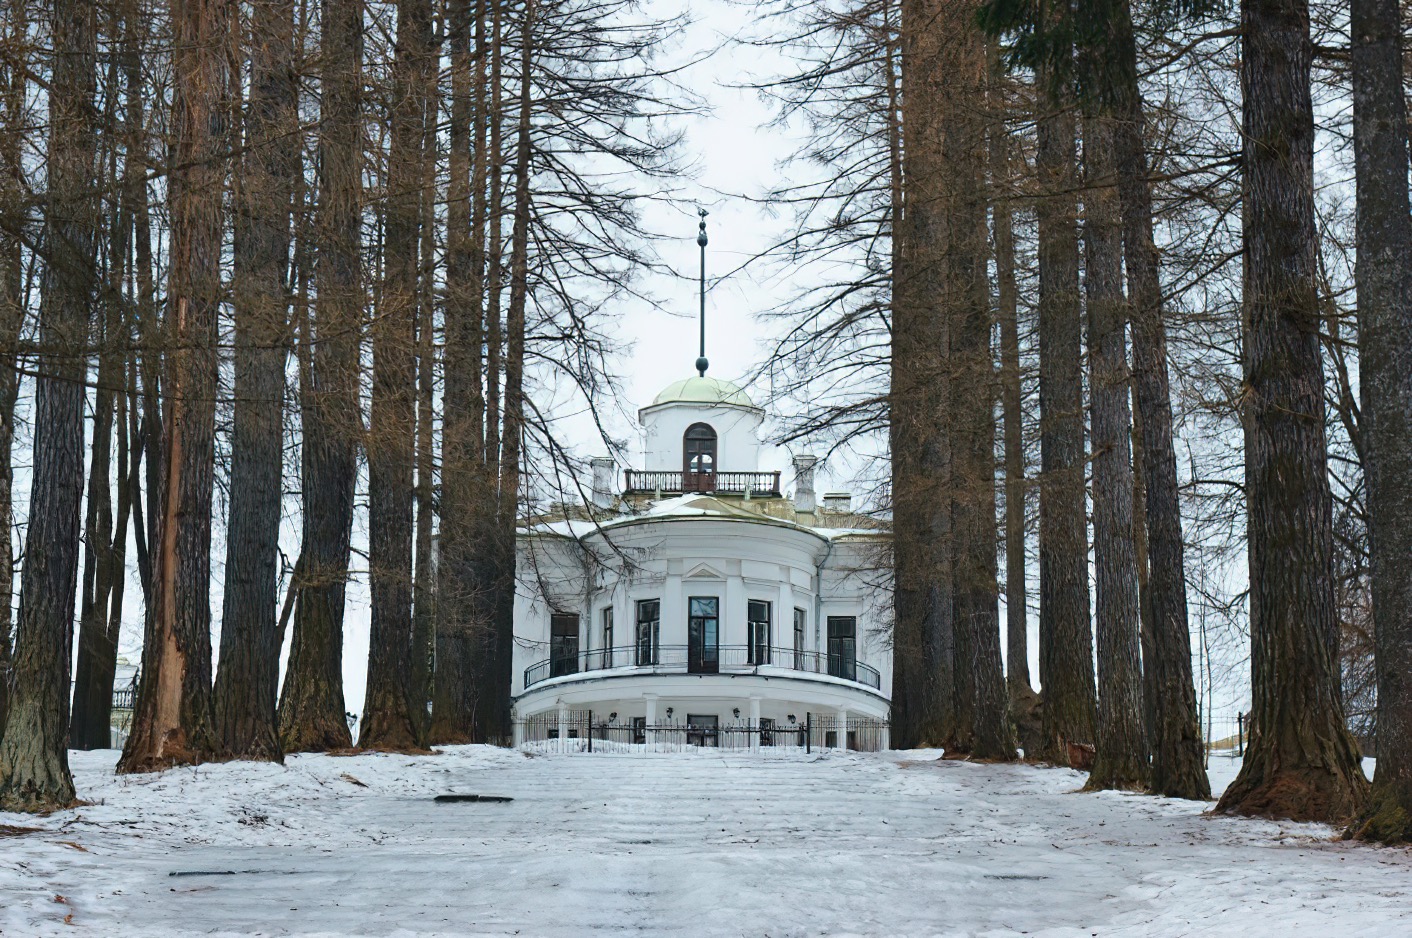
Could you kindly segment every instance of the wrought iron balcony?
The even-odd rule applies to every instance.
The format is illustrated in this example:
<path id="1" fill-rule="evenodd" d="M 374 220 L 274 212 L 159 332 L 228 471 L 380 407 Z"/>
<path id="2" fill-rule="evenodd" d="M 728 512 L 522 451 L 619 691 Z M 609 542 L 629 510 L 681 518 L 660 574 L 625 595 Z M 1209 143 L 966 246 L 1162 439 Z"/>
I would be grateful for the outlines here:
<path id="1" fill-rule="evenodd" d="M 854 682 L 876 690 L 881 688 L 879 671 L 846 655 L 805 651 L 789 648 L 737 645 L 698 649 L 685 645 L 662 645 L 650 650 L 644 645 L 597 649 L 572 655 L 552 657 L 533 664 L 523 672 L 525 689 L 552 678 L 610 670 L 629 676 L 646 673 L 736 674 L 769 673 L 775 669 L 826 675 Z"/>
<path id="2" fill-rule="evenodd" d="M 646 471 L 626 470 L 626 494 L 679 494 L 694 493 L 748 495 L 752 497 L 777 497 L 781 495 L 780 472 L 713 472 L 691 473 L 676 471 Z"/>

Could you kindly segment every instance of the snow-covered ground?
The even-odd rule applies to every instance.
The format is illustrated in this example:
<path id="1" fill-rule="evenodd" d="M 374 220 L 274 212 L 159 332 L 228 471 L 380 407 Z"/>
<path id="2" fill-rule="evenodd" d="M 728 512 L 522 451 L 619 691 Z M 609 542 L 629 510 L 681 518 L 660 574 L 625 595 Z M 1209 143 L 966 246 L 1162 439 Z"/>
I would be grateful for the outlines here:
<path id="1" fill-rule="evenodd" d="M 122 779 L 111 775 L 116 752 L 72 754 L 80 794 L 94 804 L 40 819 L 0 812 L 0 935 L 576 935 L 629 932 L 702 936 L 927 935 L 1329 935 L 1400 936 L 1412 934 L 1412 852 L 1342 844 L 1327 827 L 1203 816 L 1205 805 L 1118 794 L 1077 794 L 1083 776 L 1066 770 L 935 761 L 936 753 L 818 754 L 540 755 L 467 746 L 429 757 L 296 757 L 283 767 L 233 763 Z M 512 803 L 434 803 L 442 792 L 512 795 Z M 1212 766 L 1219 787 L 1235 773 L 1232 762 Z M 4 825 L 39 827 L 39 832 L 6 835 Z"/>

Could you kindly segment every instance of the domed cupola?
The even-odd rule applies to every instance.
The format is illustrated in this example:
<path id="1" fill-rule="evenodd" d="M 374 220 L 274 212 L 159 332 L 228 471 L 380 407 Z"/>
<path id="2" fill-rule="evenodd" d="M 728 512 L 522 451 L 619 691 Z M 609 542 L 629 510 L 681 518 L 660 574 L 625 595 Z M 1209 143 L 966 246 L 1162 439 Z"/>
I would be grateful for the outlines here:
<path id="1" fill-rule="evenodd" d="M 721 379 L 697 375 L 671 384 L 657 395 L 651 405 L 640 410 L 639 418 L 644 430 L 645 461 L 643 468 L 649 472 L 679 472 L 698 476 L 704 474 L 754 472 L 759 470 L 760 439 L 759 434 L 764 414 L 737 385 Z"/>

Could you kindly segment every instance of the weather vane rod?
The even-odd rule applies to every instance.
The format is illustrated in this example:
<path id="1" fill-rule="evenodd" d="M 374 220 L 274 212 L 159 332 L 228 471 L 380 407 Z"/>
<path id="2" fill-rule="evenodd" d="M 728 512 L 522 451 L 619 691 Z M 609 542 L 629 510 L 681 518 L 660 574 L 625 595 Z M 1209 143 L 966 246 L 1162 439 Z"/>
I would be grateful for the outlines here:
<path id="1" fill-rule="evenodd" d="M 709 365 L 705 350 L 705 262 L 705 249 L 708 243 L 705 220 L 709 213 L 704 209 L 698 209 L 700 220 L 697 242 L 700 248 L 700 338 L 699 357 L 694 365 L 703 378 Z"/>

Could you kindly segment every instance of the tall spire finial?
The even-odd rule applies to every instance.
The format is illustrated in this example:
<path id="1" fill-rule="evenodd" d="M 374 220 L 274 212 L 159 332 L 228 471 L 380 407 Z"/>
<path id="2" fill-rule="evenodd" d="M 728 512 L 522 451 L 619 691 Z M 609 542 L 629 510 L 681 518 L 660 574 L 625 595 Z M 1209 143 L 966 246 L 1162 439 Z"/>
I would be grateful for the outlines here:
<path id="1" fill-rule="evenodd" d="M 700 248 L 700 341 L 699 356 L 695 364 L 700 376 L 704 377 L 709 364 L 705 351 L 705 249 L 708 243 L 708 238 L 706 232 L 706 218 L 709 213 L 703 208 L 698 210 L 700 219 L 697 241 Z"/>

